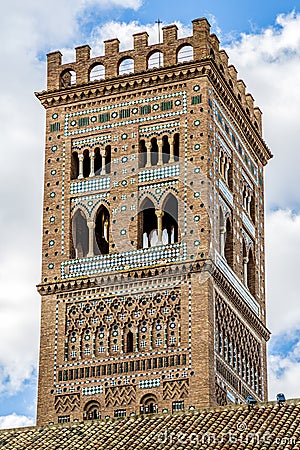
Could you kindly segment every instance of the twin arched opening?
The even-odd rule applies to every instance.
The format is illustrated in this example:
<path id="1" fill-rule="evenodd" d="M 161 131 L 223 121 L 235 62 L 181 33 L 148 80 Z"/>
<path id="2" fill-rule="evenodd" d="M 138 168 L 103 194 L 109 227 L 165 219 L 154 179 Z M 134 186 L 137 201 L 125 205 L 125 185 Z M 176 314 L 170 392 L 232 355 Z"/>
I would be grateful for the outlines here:
<path id="1" fill-rule="evenodd" d="M 108 210 L 103 204 L 98 209 L 94 220 L 87 221 L 86 216 L 82 209 L 77 209 L 72 219 L 72 246 L 71 257 L 78 259 L 78 258 L 89 257 L 96 255 L 104 255 L 109 253 L 109 242 L 110 216 Z"/>
<path id="2" fill-rule="evenodd" d="M 139 248 L 144 248 L 153 247 L 159 245 L 166 245 L 178 242 L 178 203 L 176 198 L 171 193 L 167 197 L 162 209 L 155 209 L 153 202 L 148 197 L 142 202 L 138 217 L 138 231 L 139 229 L 138 244 Z"/>

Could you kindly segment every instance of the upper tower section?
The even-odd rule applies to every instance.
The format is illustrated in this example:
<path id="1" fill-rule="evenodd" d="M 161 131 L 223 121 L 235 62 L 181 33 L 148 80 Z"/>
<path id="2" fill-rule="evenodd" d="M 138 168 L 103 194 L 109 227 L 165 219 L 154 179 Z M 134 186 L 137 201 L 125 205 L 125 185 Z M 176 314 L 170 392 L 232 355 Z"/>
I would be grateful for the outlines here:
<path id="1" fill-rule="evenodd" d="M 120 52 L 118 38 L 105 41 L 105 55 L 91 58 L 89 45 L 84 45 L 76 48 L 76 61 L 63 64 L 61 52 L 57 51 L 48 54 L 47 65 L 47 92 L 37 93 L 38 97 L 46 108 L 54 105 L 53 94 L 60 104 L 66 101 L 79 100 L 75 92 L 88 87 L 89 91 L 85 95 L 81 95 L 81 100 L 86 96 L 90 98 L 103 92 L 95 89 L 101 84 L 106 86 L 106 82 L 115 83 L 122 82 L 121 86 L 110 85 L 109 91 L 104 89 L 104 93 L 127 89 L 126 82 L 129 75 L 135 75 L 135 87 L 155 83 L 155 79 L 142 80 L 146 72 L 151 70 L 155 73 L 157 68 L 160 68 L 161 76 L 166 77 L 165 81 L 169 81 L 167 73 L 170 67 L 181 69 L 183 62 L 193 66 L 188 77 L 195 75 L 195 69 L 200 62 L 212 62 L 211 70 L 216 68 L 222 75 L 222 81 L 226 82 L 232 94 L 236 97 L 246 116 L 260 136 L 262 135 L 261 111 L 254 103 L 252 95 L 246 92 L 246 87 L 243 81 L 237 79 L 237 72 L 234 66 L 228 64 L 228 57 L 225 51 L 219 49 L 219 41 L 215 34 L 210 34 L 210 26 L 206 18 L 193 19 L 193 36 L 177 39 L 178 29 L 176 25 L 170 25 L 163 28 L 163 42 L 149 46 L 147 31 L 133 35 L 134 49 Z M 270 155 L 268 151 L 265 156 L 266 160 Z M 58 90 L 61 96 L 57 99 Z M 151 71 L 146 76 L 151 77 Z M 176 75 L 182 77 L 182 73 Z M 72 94 L 69 93 L 72 87 Z"/>

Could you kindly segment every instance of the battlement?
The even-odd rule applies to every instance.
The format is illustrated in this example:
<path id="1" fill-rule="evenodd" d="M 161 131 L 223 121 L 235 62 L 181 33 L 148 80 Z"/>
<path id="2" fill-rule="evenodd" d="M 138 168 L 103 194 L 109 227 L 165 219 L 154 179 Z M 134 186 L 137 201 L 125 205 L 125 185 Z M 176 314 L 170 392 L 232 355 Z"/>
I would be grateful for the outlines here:
<path id="1" fill-rule="evenodd" d="M 176 25 L 170 25 L 163 28 L 163 36 L 162 43 L 148 45 L 148 32 L 141 32 L 133 35 L 133 49 L 120 52 L 120 42 L 117 38 L 104 41 L 104 56 L 90 57 L 91 49 L 89 45 L 80 46 L 76 48 L 76 61 L 62 64 L 62 53 L 58 51 L 47 54 L 47 91 L 66 89 L 74 86 L 85 85 L 91 83 L 96 83 L 118 77 L 123 77 L 129 74 L 138 74 L 155 69 L 162 69 L 178 65 L 207 60 L 213 61 L 227 83 L 243 107 L 250 120 L 255 126 L 260 135 L 262 131 L 261 116 L 260 108 L 254 107 L 254 101 L 252 95 L 246 93 L 246 87 L 243 81 L 238 79 L 235 67 L 228 64 L 228 56 L 225 51 L 219 49 L 219 41 L 216 35 L 210 33 L 210 25 L 205 18 L 193 19 L 193 36 L 178 39 L 178 29 Z"/>

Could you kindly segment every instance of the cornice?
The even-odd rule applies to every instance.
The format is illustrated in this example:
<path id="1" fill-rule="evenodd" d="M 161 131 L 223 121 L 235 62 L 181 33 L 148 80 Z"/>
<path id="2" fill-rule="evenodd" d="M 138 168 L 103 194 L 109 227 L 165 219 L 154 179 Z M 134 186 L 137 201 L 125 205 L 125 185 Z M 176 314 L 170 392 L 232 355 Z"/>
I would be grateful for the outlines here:
<path id="1" fill-rule="evenodd" d="M 96 277 L 91 277 L 79 278 L 53 283 L 42 283 L 37 286 L 38 293 L 42 296 L 67 293 L 87 289 L 96 288 L 100 289 L 111 286 L 122 288 L 125 284 L 130 285 L 134 283 L 145 281 L 145 289 L 149 279 L 154 277 L 159 280 L 168 281 L 176 279 L 183 281 L 191 276 L 191 273 L 199 273 L 207 272 L 211 275 L 218 286 L 231 300 L 236 307 L 260 335 L 267 341 L 270 337 L 270 332 L 261 321 L 253 312 L 223 275 L 214 263 L 210 259 L 203 262 L 195 262 L 191 264 L 173 264 L 167 267 L 161 267 L 151 270 L 136 270 L 128 271 L 117 274 L 113 273 Z"/>

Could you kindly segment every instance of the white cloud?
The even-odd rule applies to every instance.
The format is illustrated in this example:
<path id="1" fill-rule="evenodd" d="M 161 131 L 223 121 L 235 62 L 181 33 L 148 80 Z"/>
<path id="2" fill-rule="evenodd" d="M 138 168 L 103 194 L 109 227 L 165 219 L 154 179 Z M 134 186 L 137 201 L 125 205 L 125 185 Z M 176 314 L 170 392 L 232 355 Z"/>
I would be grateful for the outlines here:
<path id="1" fill-rule="evenodd" d="M 276 393 L 284 391 L 287 398 L 295 398 L 300 396 L 299 382 L 300 376 L 300 344 L 297 340 L 300 328 L 300 310 L 299 303 L 300 281 L 299 277 L 300 257 L 299 251 L 300 245 L 300 215 L 295 215 L 289 210 L 278 210 L 267 215 L 266 223 L 267 273 L 267 311 L 269 328 L 273 334 L 269 346 L 269 394 L 271 399 L 275 399 Z M 294 348 L 290 346 L 292 341 L 296 341 Z"/>
<path id="2" fill-rule="evenodd" d="M 104 48 L 103 41 L 117 37 L 120 42 L 120 51 L 134 48 L 133 47 L 133 34 L 143 32 L 147 32 L 149 35 L 149 45 L 154 44 L 158 42 L 158 31 L 157 24 L 151 24 L 141 25 L 138 21 L 134 21 L 127 23 L 123 22 L 109 21 L 102 26 L 94 29 L 91 39 L 90 44 L 92 48 L 92 53 L 94 56 L 98 56 L 102 54 Z M 188 36 L 192 35 L 192 28 L 185 26 L 179 22 L 174 22 L 178 27 L 178 37 Z M 161 28 L 168 24 L 162 23 Z M 161 32 L 161 42 L 162 40 L 162 30 Z"/>
<path id="3" fill-rule="evenodd" d="M 290 210 L 278 210 L 267 215 L 266 224 L 266 247 L 267 251 L 266 256 L 267 274 L 268 320 L 271 331 L 275 334 L 281 333 L 287 330 L 295 329 L 300 329 L 300 309 L 299 304 L 300 282 L 299 274 L 300 260 L 300 215 L 293 214 Z"/>
<path id="4" fill-rule="evenodd" d="M 266 171 L 266 193 L 269 205 L 276 205 L 283 208 L 288 207 L 292 208 L 300 206 L 299 191 L 295 188 L 298 184 L 298 168 L 300 163 L 299 140 L 298 134 L 300 111 L 300 14 L 292 13 L 278 16 L 276 26 L 270 27 L 258 33 L 246 35 L 242 34 L 240 41 L 232 43 L 227 49 L 231 61 L 237 68 L 239 72 L 239 77 L 243 78 L 264 114 L 263 119 L 265 138 L 273 153 L 274 157 Z"/>
<path id="5" fill-rule="evenodd" d="M 300 377 L 300 343 L 298 342 L 294 349 L 285 356 L 280 356 L 276 354 L 269 354 L 269 399 L 275 399 L 277 393 L 282 392 L 285 394 L 286 398 L 300 398 L 300 392 L 299 381 Z"/>
<path id="6" fill-rule="evenodd" d="M 34 423 L 33 419 L 22 415 L 18 415 L 14 413 L 14 414 L 9 415 L 5 416 L 0 416 L 0 429 L 6 429 L 24 427 L 32 426 L 35 424 Z"/>

